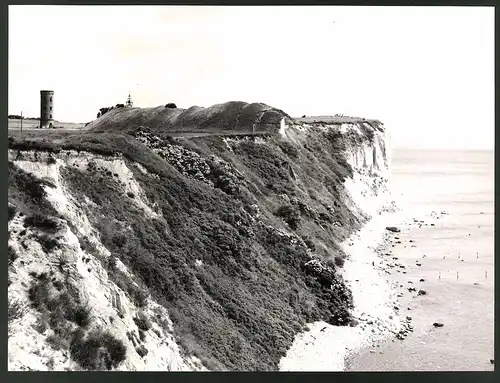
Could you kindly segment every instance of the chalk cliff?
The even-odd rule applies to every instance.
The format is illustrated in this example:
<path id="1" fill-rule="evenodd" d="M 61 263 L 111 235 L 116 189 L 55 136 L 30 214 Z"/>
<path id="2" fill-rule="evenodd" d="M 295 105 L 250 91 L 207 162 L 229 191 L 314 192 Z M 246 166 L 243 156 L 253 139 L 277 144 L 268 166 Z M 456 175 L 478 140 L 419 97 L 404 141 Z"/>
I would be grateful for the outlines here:
<path id="1" fill-rule="evenodd" d="M 340 273 L 346 256 L 340 244 L 372 216 L 392 207 L 389 190 L 390 145 L 388 132 L 378 120 L 295 119 L 274 108 L 271 117 L 261 117 L 270 109 L 263 104 L 227 103 L 206 114 L 188 108 L 192 130 L 203 126 L 204 137 L 171 136 L 176 124 L 151 124 L 163 110 L 129 110 L 128 120 L 115 111 L 93 131 L 44 138 L 42 134 L 28 138 L 12 135 L 9 139 L 9 370 L 34 370 L 275 370 L 295 337 L 305 324 L 320 320 L 339 326 L 356 326 L 352 318 L 352 296 Z M 213 122 L 231 113 L 238 117 L 245 110 L 245 129 L 214 130 Z"/>

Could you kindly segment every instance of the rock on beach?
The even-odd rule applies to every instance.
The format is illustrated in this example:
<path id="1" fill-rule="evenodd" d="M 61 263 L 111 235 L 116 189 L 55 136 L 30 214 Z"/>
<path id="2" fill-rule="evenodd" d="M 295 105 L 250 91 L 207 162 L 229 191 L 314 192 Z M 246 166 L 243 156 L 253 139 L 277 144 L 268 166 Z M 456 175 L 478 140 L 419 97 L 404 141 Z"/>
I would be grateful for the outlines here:
<path id="1" fill-rule="evenodd" d="M 386 227 L 386 230 L 393 232 L 400 232 L 400 229 L 396 227 L 390 226 Z"/>

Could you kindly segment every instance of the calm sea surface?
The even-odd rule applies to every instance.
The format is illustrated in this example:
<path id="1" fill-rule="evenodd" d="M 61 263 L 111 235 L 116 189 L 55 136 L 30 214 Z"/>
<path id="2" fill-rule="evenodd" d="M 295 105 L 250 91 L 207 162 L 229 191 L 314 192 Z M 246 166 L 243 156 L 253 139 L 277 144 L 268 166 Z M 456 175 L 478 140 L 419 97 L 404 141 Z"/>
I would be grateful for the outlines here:
<path id="1" fill-rule="evenodd" d="M 392 155 L 393 190 L 404 194 L 404 199 L 411 204 L 407 207 L 414 209 L 452 209 L 456 212 L 464 215 L 475 214 L 478 209 L 483 209 L 485 213 L 493 214 L 494 189 L 494 151 L 473 151 L 393 150 Z"/>
<path id="2" fill-rule="evenodd" d="M 484 264 L 482 275 L 486 272 L 491 275 L 490 282 L 493 282 L 494 241 L 494 151 L 487 151 L 394 150 L 392 162 L 392 183 L 394 194 L 409 216 L 420 216 L 435 212 L 446 211 L 449 215 L 443 217 L 436 229 L 426 234 L 427 243 L 434 250 L 440 250 L 443 256 L 461 254 L 461 258 L 477 254 L 480 258 L 474 257 L 476 263 Z M 474 271 L 470 263 L 467 267 L 470 273 Z"/>

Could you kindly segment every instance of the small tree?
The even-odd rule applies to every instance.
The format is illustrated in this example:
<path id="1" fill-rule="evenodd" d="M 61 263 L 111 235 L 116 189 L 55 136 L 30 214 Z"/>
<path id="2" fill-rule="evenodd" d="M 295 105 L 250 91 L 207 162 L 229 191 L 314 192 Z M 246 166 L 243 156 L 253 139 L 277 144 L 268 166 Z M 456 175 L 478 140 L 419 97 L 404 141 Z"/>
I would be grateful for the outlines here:
<path id="1" fill-rule="evenodd" d="M 113 107 L 106 107 L 100 108 L 100 109 L 97 115 L 97 118 L 101 117 L 105 114 L 111 110 L 112 110 L 116 107 L 111 106 Z M 118 105 L 120 105 L 119 103 Z"/>

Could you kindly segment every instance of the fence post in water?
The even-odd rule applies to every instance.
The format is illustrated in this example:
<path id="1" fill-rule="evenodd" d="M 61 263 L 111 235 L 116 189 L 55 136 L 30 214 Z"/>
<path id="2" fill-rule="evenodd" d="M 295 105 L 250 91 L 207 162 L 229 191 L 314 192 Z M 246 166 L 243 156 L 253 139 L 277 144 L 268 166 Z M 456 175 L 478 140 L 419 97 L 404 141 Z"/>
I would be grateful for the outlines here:
<path id="1" fill-rule="evenodd" d="M 457 270 L 457 281 L 459 278 L 459 272 Z"/>
<path id="2" fill-rule="evenodd" d="M 487 280 L 487 271 L 485 271 L 485 277 Z"/>
<path id="3" fill-rule="evenodd" d="M 439 274 L 438 278 L 441 279 L 441 272 L 439 270 Z"/>

